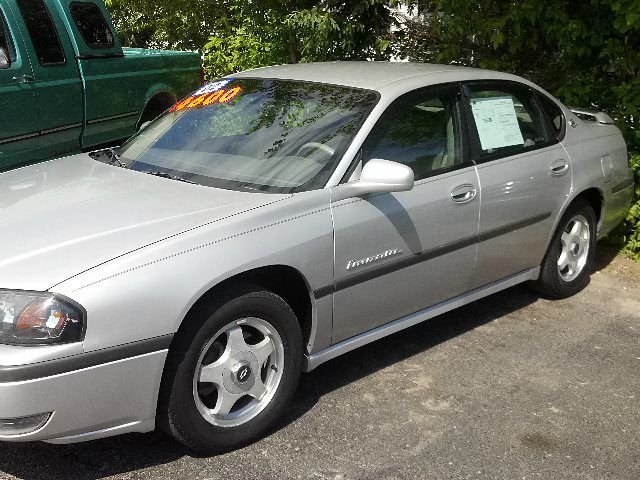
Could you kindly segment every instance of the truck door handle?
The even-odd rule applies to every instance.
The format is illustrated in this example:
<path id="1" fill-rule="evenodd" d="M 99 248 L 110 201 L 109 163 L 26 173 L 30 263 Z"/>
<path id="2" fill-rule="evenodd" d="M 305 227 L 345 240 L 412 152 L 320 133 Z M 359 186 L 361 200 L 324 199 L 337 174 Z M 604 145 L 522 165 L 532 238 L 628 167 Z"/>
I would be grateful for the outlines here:
<path id="1" fill-rule="evenodd" d="M 564 159 L 560 159 L 553 162 L 551 166 L 550 173 L 553 176 L 561 176 L 567 173 L 569 169 L 569 164 Z"/>
<path id="2" fill-rule="evenodd" d="M 21 76 L 15 76 L 11 79 L 15 82 L 20 83 L 26 83 L 34 81 L 34 77 L 30 75 L 23 75 Z"/>
<path id="3" fill-rule="evenodd" d="M 476 197 L 477 193 L 477 188 L 473 185 L 469 184 L 465 184 L 457 187 L 452 190 L 451 195 L 451 199 L 456 203 L 466 203 L 472 201 Z"/>

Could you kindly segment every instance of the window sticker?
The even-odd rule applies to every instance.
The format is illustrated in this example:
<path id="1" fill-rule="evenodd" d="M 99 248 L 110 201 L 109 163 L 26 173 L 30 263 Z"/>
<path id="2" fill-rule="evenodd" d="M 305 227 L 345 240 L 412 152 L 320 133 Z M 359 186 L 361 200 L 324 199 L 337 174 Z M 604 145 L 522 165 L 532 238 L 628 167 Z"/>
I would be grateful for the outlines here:
<path id="1" fill-rule="evenodd" d="M 227 86 L 230 83 L 235 79 L 225 79 L 210 83 L 203 86 L 198 90 L 194 94 L 194 96 L 199 95 L 209 94 L 220 90 Z"/>
<path id="2" fill-rule="evenodd" d="M 216 104 L 224 104 L 230 102 L 242 92 L 242 87 L 238 86 L 228 90 L 220 89 L 212 93 L 198 94 L 197 93 L 177 103 L 169 109 L 169 113 L 189 109 L 197 108 L 205 106 L 210 106 Z"/>
<path id="3" fill-rule="evenodd" d="M 524 145 L 524 139 L 520 129 L 514 103 L 512 97 L 508 96 L 501 97 L 481 98 L 471 100 L 471 106 L 481 144 L 482 150 L 491 150 L 511 146 L 520 145 Z"/>

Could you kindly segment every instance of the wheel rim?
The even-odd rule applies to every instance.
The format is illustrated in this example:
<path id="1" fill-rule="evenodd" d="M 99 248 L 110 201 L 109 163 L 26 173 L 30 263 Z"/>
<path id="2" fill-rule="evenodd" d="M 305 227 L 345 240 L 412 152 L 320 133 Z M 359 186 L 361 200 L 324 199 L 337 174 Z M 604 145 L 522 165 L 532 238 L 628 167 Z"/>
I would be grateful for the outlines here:
<path id="1" fill-rule="evenodd" d="M 587 262 L 590 246 L 591 231 L 589 223 L 585 217 L 581 215 L 575 215 L 566 225 L 560 239 L 560 251 L 557 262 L 559 274 L 564 282 L 569 282 L 577 278 L 584 269 Z"/>
<path id="2" fill-rule="evenodd" d="M 193 393 L 196 406 L 199 412 L 207 422 L 220 427 L 236 427 L 253 419 L 269 404 L 276 392 L 282 378 L 284 366 L 284 349 L 280 335 L 273 326 L 263 319 L 251 317 L 234 321 L 220 330 L 205 344 L 199 356 L 193 380 Z"/>

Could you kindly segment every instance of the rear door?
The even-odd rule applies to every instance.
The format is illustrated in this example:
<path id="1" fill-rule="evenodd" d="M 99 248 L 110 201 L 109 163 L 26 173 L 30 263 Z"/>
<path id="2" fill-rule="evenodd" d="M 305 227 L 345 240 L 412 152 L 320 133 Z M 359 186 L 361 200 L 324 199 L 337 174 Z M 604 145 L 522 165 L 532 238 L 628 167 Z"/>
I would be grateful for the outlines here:
<path id="1" fill-rule="evenodd" d="M 76 51 L 86 90 L 86 108 L 87 122 L 82 141 L 85 148 L 128 137 L 134 133 L 140 112 L 137 103 L 139 97 L 143 97 L 145 92 L 138 92 L 139 81 L 132 69 L 132 63 L 126 61 L 121 45 L 103 1 L 95 2 L 88 0 L 58 0 L 65 15 L 72 33 Z M 146 63 L 143 57 L 135 66 L 138 70 Z"/>
<path id="2" fill-rule="evenodd" d="M 477 167 L 482 193 L 477 265 L 472 287 L 477 288 L 525 270 L 539 266 L 546 251 L 554 224 L 567 199 L 571 189 L 571 163 L 558 138 L 557 130 L 545 114 L 533 89 L 525 85 L 513 82 L 484 81 L 465 84 L 465 102 L 471 135 L 472 155 Z"/>
<path id="3" fill-rule="evenodd" d="M 414 170 L 415 185 L 412 191 L 381 194 L 339 201 L 332 204 L 335 233 L 334 344 L 341 341 L 469 291 L 475 264 L 477 231 L 480 207 L 478 177 L 464 147 L 462 113 L 459 108 L 459 89 L 457 85 L 432 87 L 407 94 L 393 103 L 379 121 L 363 147 L 362 162 L 377 158 L 403 163 Z"/>
<path id="4" fill-rule="evenodd" d="M 37 99 L 35 89 L 32 81 L 33 73 L 28 55 L 24 48 L 20 33 L 16 26 L 12 12 L 3 1 L 0 5 L 0 48 L 5 49 L 9 60 L 8 64 L 0 69 L 0 171 L 33 161 L 36 157 L 36 153 L 38 137 L 37 118 Z"/>
<path id="5" fill-rule="evenodd" d="M 50 158 L 71 152 L 80 148 L 80 140 L 83 124 L 83 88 L 76 60 L 74 57 L 71 43 L 59 13 L 51 0 L 15 0 L 16 7 L 14 11 L 22 29 L 25 33 L 25 42 L 32 62 L 34 79 L 33 86 L 36 90 L 38 99 L 38 117 L 39 141 L 36 155 L 38 159 Z"/>

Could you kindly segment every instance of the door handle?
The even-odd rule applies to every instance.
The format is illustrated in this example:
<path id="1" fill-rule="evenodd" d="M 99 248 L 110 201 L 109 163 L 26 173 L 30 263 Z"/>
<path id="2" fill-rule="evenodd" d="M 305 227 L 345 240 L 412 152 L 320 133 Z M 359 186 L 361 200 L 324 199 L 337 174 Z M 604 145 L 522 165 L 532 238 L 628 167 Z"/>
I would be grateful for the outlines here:
<path id="1" fill-rule="evenodd" d="M 23 75 L 21 76 L 15 76 L 11 79 L 15 82 L 20 83 L 26 83 L 34 81 L 34 77 L 30 75 Z"/>
<path id="2" fill-rule="evenodd" d="M 560 159 L 553 162 L 550 169 L 550 174 L 553 176 L 561 176 L 567 173 L 569 169 L 569 164 L 564 159 Z"/>
<path id="3" fill-rule="evenodd" d="M 457 187 L 452 190 L 451 195 L 451 199 L 456 203 L 467 203 L 471 201 L 476 197 L 477 193 L 477 188 L 473 185 L 469 184 L 465 184 Z"/>

